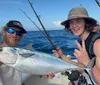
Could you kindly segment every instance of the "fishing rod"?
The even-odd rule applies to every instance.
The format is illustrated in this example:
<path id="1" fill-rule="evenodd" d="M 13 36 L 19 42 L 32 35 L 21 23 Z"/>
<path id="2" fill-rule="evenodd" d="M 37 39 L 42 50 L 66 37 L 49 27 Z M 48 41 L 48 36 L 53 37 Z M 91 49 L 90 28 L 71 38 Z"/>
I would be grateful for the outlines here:
<path id="1" fill-rule="evenodd" d="M 26 15 L 27 18 L 38 28 L 45 37 L 46 38 L 48 39 L 44 32 L 34 23 L 36 22 L 33 22 L 33 21 L 23 10 L 19 8 L 24 15 Z"/>
<path id="2" fill-rule="evenodd" d="M 53 43 L 50 37 L 42 23 L 40 19 L 32 5 L 30 1 L 28 0 L 29 3 L 32 9 L 36 16 L 42 27 L 44 31 L 48 38 L 48 39 L 53 47 L 54 47 L 55 50 L 57 50 L 57 48 Z M 74 82 L 70 80 L 72 84 L 73 85 L 75 85 Z M 66 74 L 69 74 L 68 70 L 67 72 L 66 70 Z"/>
<path id="3" fill-rule="evenodd" d="M 97 0 L 95 0 L 99 7 L 100 7 L 100 2 Z"/>
<path id="4" fill-rule="evenodd" d="M 45 28 L 40 19 L 32 5 L 33 4 L 29 1 L 31 0 L 28 0 L 29 3 L 31 7 L 37 18 L 43 29 L 49 41 L 53 47 L 53 48 L 57 50 L 57 48 L 52 41 L 49 34 L 47 32 Z"/>

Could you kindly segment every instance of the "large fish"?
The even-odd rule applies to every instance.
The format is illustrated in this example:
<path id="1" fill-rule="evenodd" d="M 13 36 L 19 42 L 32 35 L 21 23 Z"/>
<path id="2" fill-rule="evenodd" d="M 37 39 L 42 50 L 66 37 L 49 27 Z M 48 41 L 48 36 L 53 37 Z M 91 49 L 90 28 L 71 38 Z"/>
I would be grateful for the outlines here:
<path id="1" fill-rule="evenodd" d="M 9 47 L 1 47 L 0 50 L 0 58 L 1 62 L 2 62 L 7 65 L 12 67 L 20 71 L 22 71 L 30 74 L 39 75 L 45 75 L 49 73 L 50 72 L 56 73 L 65 71 L 69 70 L 88 69 L 90 68 L 80 67 L 76 65 L 74 65 L 63 60 L 57 57 L 56 56 L 41 52 L 33 51 L 21 48 Z"/>

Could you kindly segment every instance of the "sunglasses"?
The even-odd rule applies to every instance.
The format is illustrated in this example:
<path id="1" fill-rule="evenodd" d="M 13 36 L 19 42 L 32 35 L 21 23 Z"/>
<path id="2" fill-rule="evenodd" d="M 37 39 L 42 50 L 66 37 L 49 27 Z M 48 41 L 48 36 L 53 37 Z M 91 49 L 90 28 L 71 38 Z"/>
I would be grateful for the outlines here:
<path id="1" fill-rule="evenodd" d="M 23 33 L 21 31 L 17 31 L 11 28 L 8 28 L 6 31 L 11 34 L 14 34 L 16 32 L 17 37 L 18 36 L 22 36 Z"/>

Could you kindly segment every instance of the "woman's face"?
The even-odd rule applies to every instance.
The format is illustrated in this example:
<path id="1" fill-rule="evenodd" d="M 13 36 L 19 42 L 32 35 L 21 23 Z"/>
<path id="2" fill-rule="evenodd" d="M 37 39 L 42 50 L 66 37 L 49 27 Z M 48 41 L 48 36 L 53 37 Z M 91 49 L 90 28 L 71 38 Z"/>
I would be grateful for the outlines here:
<path id="1" fill-rule="evenodd" d="M 71 30 L 73 34 L 80 37 L 85 31 L 85 23 L 84 19 L 80 18 L 76 18 L 78 19 L 73 19 L 69 21 L 70 30 Z"/>

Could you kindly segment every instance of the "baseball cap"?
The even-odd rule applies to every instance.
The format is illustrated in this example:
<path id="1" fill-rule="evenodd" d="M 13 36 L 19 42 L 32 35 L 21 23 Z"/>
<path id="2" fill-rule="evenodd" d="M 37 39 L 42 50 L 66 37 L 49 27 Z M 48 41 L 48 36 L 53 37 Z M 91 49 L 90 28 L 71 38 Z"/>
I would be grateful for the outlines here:
<path id="1" fill-rule="evenodd" d="M 26 30 L 25 30 L 20 22 L 16 20 L 11 20 L 5 25 L 8 27 L 15 27 L 20 29 L 22 33 L 27 33 Z"/>

